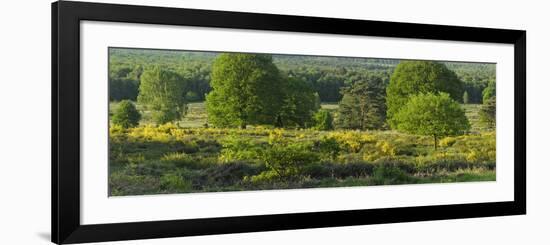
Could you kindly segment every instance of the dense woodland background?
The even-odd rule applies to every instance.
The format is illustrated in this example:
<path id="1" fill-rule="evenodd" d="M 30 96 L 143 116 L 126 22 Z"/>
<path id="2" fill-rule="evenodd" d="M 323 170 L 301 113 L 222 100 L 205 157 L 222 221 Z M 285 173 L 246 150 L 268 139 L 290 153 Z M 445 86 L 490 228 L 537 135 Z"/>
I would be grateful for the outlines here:
<path id="1" fill-rule="evenodd" d="M 185 98 L 190 102 L 204 101 L 206 94 L 212 89 L 209 85 L 211 66 L 218 53 L 214 52 L 201 52 L 131 49 L 124 49 L 110 48 L 109 76 L 110 100 L 117 100 L 127 99 L 136 100 L 138 93 L 139 79 L 144 67 L 155 65 L 172 70 L 187 80 L 189 91 Z M 338 102 L 343 98 L 339 88 L 353 84 L 357 77 L 367 73 L 381 77 L 385 84 L 388 84 L 393 71 L 400 60 L 392 59 L 306 56 L 286 55 L 272 55 L 274 62 L 280 70 L 287 72 L 305 80 L 313 85 L 322 102 Z M 464 88 L 469 97 L 469 103 L 483 103 L 483 91 L 489 84 L 495 80 L 496 68 L 495 64 L 451 62 L 443 62 L 448 68 L 455 72 L 464 83 Z"/>

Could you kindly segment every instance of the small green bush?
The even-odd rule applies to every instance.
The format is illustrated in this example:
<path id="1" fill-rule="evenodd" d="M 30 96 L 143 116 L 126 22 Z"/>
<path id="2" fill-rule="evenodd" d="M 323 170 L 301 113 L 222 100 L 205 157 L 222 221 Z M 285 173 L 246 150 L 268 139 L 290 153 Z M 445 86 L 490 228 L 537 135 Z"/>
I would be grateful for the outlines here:
<path id="1" fill-rule="evenodd" d="M 113 124 L 118 125 L 124 128 L 134 127 L 138 125 L 141 118 L 141 114 L 137 110 L 133 103 L 128 100 L 122 100 L 118 105 L 111 119 Z"/>
<path id="2" fill-rule="evenodd" d="M 410 178 L 404 171 L 399 168 L 394 166 L 384 165 L 380 165 L 375 168 L 373 175 L 371 179 L 373 184 L 378 185 L 398 184 L 407 183 L 411 182 Z"/>
<path id="3" fill-rule="evenodd" d="M 227 162 L 239 160 L 255 160 L 260 158 L 259 152 L 263 149 L 257 144 L 256 144 L 249 138 L 240 137 L 236 135 L 233 135 L 224 140 L 222 147 L 220 158 L 220 162 Z"/>
<path id="4" fill-rule="evenodd" d="M 284 146 L 275 145 L 265 150 L 262 155 L 262 159 L 268 169 L 272 170 L 278 175 L 280 179 L 289 180 L 298 178 L 302 169 L 307 165 L 319 162 L 320 158 L 319 154 L 312 151 L 310 145 L 294 143 Z"/>
<path id="5" fill-rule="evenodd" d="M 280 176 L 278 172 L 271 170 L 267 170 L 269 171 L 264 171 L 257 175 L 251 176 L 244 176 L 243 180 L 245 183 L 249 183 L 253 185 L 272 184 L 277 182 L 280 180 Z"/>
<path id="6" fill-rule="evenodd" d="M 170 173 L 166 174 L 164 174 L 160 179 L 160 189 L 166 192 L 189 192 L 192 188 L 192 186 L 191 181 L 187 181 L 185 180 L 180 176 L 176 174 Z"/>
<path id="7" fill-rule="evenodd" d="M 333 118 L 331 114 L 328 110 L 319 110 L 318 112 L 314 114 L 315 127 L 314 128 L 318 130 L 331 130 L 334 128 L 333 123 Z"/>
<path id="8" fill-rule="evenodd" d="M 323 158 L 324 159 L 331 160 L 335 160 L 338 156 L 339 154 L 342 150 L 337 140 L 333 138 L 324 136 L 321 140 L 315 142 L 314 145 L 316 149 L 320 152 Z"/>
<path id="9" fill-rule="evenodd" d="M 177 120 L 181 117 L 181 114 L 180 109 L 173 107 L 175 108 L 162 108 L 158 110 L 153 111 L 152 114 L 152 118 L 155 123 L 159 125 L 165 124 Z"/>
<path id="10" fill-rule="evenodd" d="M 442 139 L 441 139 L 439 143 L 440 146 L 443 147 L 449 147 L 455 144 L 456 142 L 456 138 L 452 137 L 446 137 Z"/>

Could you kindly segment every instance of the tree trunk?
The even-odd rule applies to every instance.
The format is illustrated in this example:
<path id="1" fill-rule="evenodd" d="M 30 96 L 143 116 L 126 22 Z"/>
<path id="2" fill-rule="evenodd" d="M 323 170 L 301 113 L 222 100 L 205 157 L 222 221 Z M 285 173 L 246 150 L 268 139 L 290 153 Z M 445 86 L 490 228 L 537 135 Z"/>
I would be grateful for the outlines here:
<path id="1" fill-rule="evenodd" d="M 434 135 L 434 149 L 437 150 L 437 137 L 438 136 Z"/>
<path id="2" fill-rule="evenodd" d="M 246 129 L 246 124 L 244 123 L 242 124 L 241 124 L 240 128 L 242 129 Z"/>

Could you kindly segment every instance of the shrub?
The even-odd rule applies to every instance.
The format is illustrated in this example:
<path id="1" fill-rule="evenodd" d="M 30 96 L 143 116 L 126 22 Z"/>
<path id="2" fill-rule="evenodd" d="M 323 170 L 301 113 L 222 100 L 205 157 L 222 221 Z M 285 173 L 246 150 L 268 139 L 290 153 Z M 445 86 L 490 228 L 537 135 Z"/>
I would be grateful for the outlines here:
<path id="1" fill-rule="evenodd" d="M 141 118 L 140 114 L 137 110 L 133 103 L 128 100 L 122 100 L 118 105 L 111 120 L 113 124 L 118 125 L 124 128 L 127 128 L 134 127 L 138 125 Z"/>
<path id="2" fill-rule="evenodd" d="M 376 143 L 376 146 L 379 148 L 382 155 L 387 156 L 395 156 L 396 154 L 396 147 L 387 141 L 380 141 Z"/>
<path id="3" fill-rule="evenodd" d="M 160 125 L 161 124 L 165 124 L 176 120 L 180 118 L 182 113 L 180 109 L 175 107 L 173 108 L 161 108 L 152 112 L 152 118 L 154 122 Z"/>
<path id="4" fill-rule="evenodd" d="M 234 135 L 225 139 L 222 144 L 222 148 L 220 157 L 220 161 L 224 162 L 228 162 L 238 160 L 255 160 L 260 158 L 258 153 L 262 150 L 259 145 L 254 143 L 250 138 L 241 137 L 236 135 Z"/>
<path id="5" fill-rule="evenodd" d="M 275 145 L 265 150 L 262 155 L 262 159 L 268 169 L 272 170 L 278 175 L 280 179 L 290 180 L 299 177 L 302 168 L 309 164 L 316 163 L 320 160 L 319 154 L 312 151 L 311 148 L 304 144 L 297 144 L 295 143 L 284 146 Z"/>
<path id="6" fill-rule="evenodd" d="M 269 133 L 268 140 L 269 144 L 281 144 L 286 143 L 286 141 L 284 135 L 284 129 L 276 128 L 277 129 L 270 130 Z"/>
<path id="7" fill-rule="evenodd" d="M 271 170 L 267 170 L 269 171 L 264 171 L 257 175 L 249 176 L 244 176 L 243 179 L 244 182 L 249 183 L 254 185 L 263 184 L 272 184 L 277 182 L 280 180 L 280 176 L 278 172 Z"/>
<path id="8" fill-rule="evenodd" d="M 384 140 L 382 141 L 378 141 L 374 146 L 370 145 L 365 146 L 363 150 L 363 160 L 370 161 L 374 161 L 381 158 L 385 157 L 389 157 L 396 156 L 398 151 L 396 146 L 388 141 Z"/>
<path id="9" fill-rule="evenodd" d="M 331 130 L 334 128 L 333 123 L 333 118 L 329 111 L 327 110 L 319 110 L 318 112 L 314 114 L 315 125 L 315 129 L 320 130 Z"/>
<path id="10" fill-rule="evenodd" d="M 124 136 L 125 131 L 123 126 L 116 124 L 114 124 L 109 127 L 109 137 L 113 138 L 118 137 L 120 137 Z"/>
<path id="11" fill-rule="evenodd" d="M 455 144 L 456 143 L 456 139 L 452 137 L 446 137 L 441 140 L 440 139 L 439 145 L 442 147 L 449 147 Z"/>
<path id="12" fill-rule="evenodd" d="M 472 149 L 471 149 L 466 158 L 469 162 L 477 163 L 484 162 L 488 162 L 495 161 L 496 152 L 494 150 Z"/>
<path id="13" fill-rule="evenodd" d="M 375 142 L 375 138 L 373 136 L 366 133 L 362 133 L 359 131 L 343 131 L 339 132 L 331 132 L 328 137 L 333 138 L 342 146 L 343 146 L 346 151 L 350 153 L 356 153 L 360 151 L 364 144 L 368 143 Z"/>
<path id="14" fill-rule="evenodd" d="M 176 174 L 171 173 L 163 175 L 160 179 L 160 189 L 167 192 L 188 192 L 192 190 L 192 186 L 191 181 L 187 181 L 177 174 Z"/>
<path id="15" fill-rule="evenodd" d="M 384 165 L 378 165 L 374 170 L 373 175 L 371 179 L 373 184 L 378 185 L 398 184 L 407 183 L 411 182 L 410 178 L 404 171 L 399 168 L 394 166 Z"/>
<path id="16" fill-rule="evenodd" d="M 321 140 L 317 141 L 316 141 L 314 145 L 321 154 L 324 159 L 331 160 L 335 160 L 338 156 L 341 150 L 341 148 L 339 144 L 336 139 L 324 136 Z"/>
<path id="17" fill-rule="evenodd" d="M 156 127 L 152 125 L 146 125 L 138 127 L 127 130 L 129 131 L 127 135 L 129 139 L 137 141 L 157 141 L 165 143 L 171 141 L 173 137 L 170 133 L 170 131 L 164 130 L 160 127 Z"/>

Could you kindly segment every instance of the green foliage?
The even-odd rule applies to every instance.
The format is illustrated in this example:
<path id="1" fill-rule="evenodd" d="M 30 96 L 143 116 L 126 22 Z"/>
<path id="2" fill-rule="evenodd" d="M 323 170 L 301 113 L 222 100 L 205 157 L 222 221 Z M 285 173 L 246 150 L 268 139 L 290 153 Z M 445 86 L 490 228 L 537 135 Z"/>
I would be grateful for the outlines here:
<path id="1" fill-rule="evenodd" d="M 278 69 L 273 63 L 271 55 L 232 53 L 225 53 L 219 55 L 214 62 L 212 70 L 211 81 L 211 85 L 213 89 L 207 96 L 206 101 L 209 118 L 209 122 L 216 126 L 223 127 L 234 127 L 238 126 L 243 128 L 250 124 L 274 124 L 276 120 L 276 116 L 280 110 L 283 84 L 283 80 Z"/>
<path id="2" fill-rule="evenodd" d="M 135 82 L 136 86 L 132 97 L 123 99 L 137 100 L 140 77 L 144 67 L 158 66 L 176 73 L 186 81 L 187 90 L 195 93 L 198 97 L 198 101 L 203 101 L 205 96 L 210 90 L 209 79 L 210 81 L 210 64 L 216 54 L 209 52 L 189 52 L 166 50 L 134 49 L 120 48 L 109 48 L 109 69 L 110 89 L 113 79 L 119 79 L 126 78 Z M 110 91 L 110 97 L 114 100 L 119 100 L 117 96 L 118 92 L 114 93 Z M 121 92 L 130 92 L 128 90 Z"/>
<path id="3" fill-rule="evenodd" d="M 496 96 L 496 83 L 494 79 L 493 79 L 489 81 L 488 85 L 483 91 L 483 103 L 485 104 L 492 98 Z"/>
<path id="4" fill-rule="evenodd" d="M 260 173 L 256 175 L 250 176 L 244 176 L 243 179 L 244 182 L 256 185 L 273 184 L 279 182 L 281 179 L 281 177 L 278 172 L 277 172 L 273 170 L 266 170 L 268 171 L 263 171 Z"/>
<path id="5" fill-rule="evenodd" d="M 490 103 L 481 106 L 482 90 L 494 88 L 495 65 L 451 62 L 422 62 L 404 61 L 396 67 L 398 60 L 282 55 L 220 54 L 213 52 L 198 52 L 124 49 L 109 49 L 110 118 L 109 151 L 109 195 L 134 195 L 145 194 L 276 189 L 470 181 L 495 181 L 496 141 L 494 130 L 479 126 L 492 109 Z M 395 112 L 396 129 L 410 134 L 387 130 L 385 114 L 392 92 L 394 97 L 403 99 L 401 108 Z M 129 105 L 143 117 L 132 124 L 120 125 L 118 111 Z M 475 128 L 470 135 L 460 135 L 468 130 L 468 120 Z M 174 122 L 155 126 L 152 122 Z M 137 109 L 134 102 L 118 100 L 137 99 Z M 333 129 L 333 123 L 338 127 L 352 130 Z M 456 102 L 472 103 L 462 105 Z M 198 102 L 187 105 L 188 101 Z"/>
<path id="6" fill-rule="evenodd" d="M 126 78 L 109 78 L 109 100 L 113 101 L 126 100 L 136 100 L 138 93 L 139 81 Z"/>
<path id="7" fill-rule="evenodd" d="M 409 133 L 431 136 L 434 136 L 434 147 L 437 148 L 437 139 L 444 136 L 459 135 L 466 133 L 470 128 L 470 124 L 463 110 L 457 102 L 452 99 L 448 94 L 444 93 L 435 94 L 429 93 L 425 94 L 413 95 L 409 100 L 394 117 L 394 121 L 398 130 Z"/>
<path id="8" fill-rule="evenodd" d="M 340 100 L 342 96 L 339 92 L 342 87 L 345 86 L 345 77 L 341 75 L 330 72 L 328 72 L 319 77 L 316 81 L 317 86 L 317 90 L 319 94 L 321 99 L 324 101 L 336 102 Z"/>
<path id="9" fill-rule="evenodd" d="M 464 85 L 454 72 L 450 70 L 442 63 L 430 61 L 401 61 L 395 69 L 390 82 L 387 88 L 387 98 L 386 96 L 388 122 L 392 128 L 397 128 L 397 123 L 394 117 L 408 101 L 410 96 L 423 93 L 431 93 L 444 92 L 449 94 L 449 97 L 456 101 L 462 101 L 462 97 L 464 89 Z"/>
<path id="10" fill-rule="evenodd" d="M 486 100 L 482 106 L 480 111 L 479 112 L 479 116 L 481 121 L 485 123 L 488 127 L 494 129 L 496 126 L 496 97 L 494 96 Z"/>
<path id="11" fill-rule="evenodd" d="M 398 184 L 402 184 L 405 183 L 410 182 L 411 177 L 407 175 L 404 171 L 397 167 L 385 164 L 381 164 L 375 168 L 371 181 L 376 185 Z"/>
<path id="12" fill-rule="evenodd" d="M 295 144 L 283 145 L 277 144 L 263 151 L 262 160 L 268 169 L 275 172 L 280 179 L 294 180 L 299 177 L 302 169 L 307 165 L 317 163 L 319 160 L 319 154 L 312 152 L 310 147 L 308 145 L 300 144 Z"/>
<path id="13" fill-rule="evenodd" d="M 149 109 L 153 110 L 153 119 L 158 124 L 162 124 L 174 121 L 182 117 L 186 111 L 186 105 L 184 97 L 185 87 L 185 81 L 177 74 L 171 71 L 163 69 L 159 67 L 152 67 L 144 70 L 143 74 L 141 75 L 140 90 L 138 98 L 138 103 Z"/>
<path id="14" fill-rule="evenodd" d="M 330 130 L 334 129 L 333 122 L 333 118 L 331 114 L 328 110 L 318 110 L 314 115 L 314 118 L 315 124 L 314 128 L 318 130 Z"/>
<path id="15" fill-rule="evenodd" d="M 319 99 L 312 86 L 305 81 L 294 77 L 288 77 L 285 82 L 283 92 L 284 96 L 283 100 L 283 104 L 276 119 L 275 125 L 279 127 L 291 127 L 295 126 L 303 128 L 312 124 L 314 114 L 320 107 Z"/>
<path id="16" fill-rule="evenodd" d="M 274 129 L 250 128 L 246 129 L 180 128 L 174 125 L 153 126 L 147 125 L 126 129 L 112 125 L 110 129 L 109 162 L 110 170 L 109 179 L 110 195 L 129 195 L 196 192 L 252 190 L 390 184 L 455 182 L 462 181 L 495 181 L 496 145 L 495 132 L 472 135 L 448 136 L 440 141 L 441 149 L 434 150 L 431 137 L 404 134 L 393 131 L 344 131 L 322 132 L 314 130 Z M 388 169 L 380 170 L 380 166 Z"/>
<path id="17" fill-rule="evenodd" d="M 194 92 L 198 97 L 198 101 L 204 101 L 206 94 L 211 90 L 210 79 L 211 64 L 218 54 L 214 52 L 183 51 L 111 48 L 109 52 L 109 76 L 110 96 L 111 100 L 117 100 L 126 99 L 135 100 L 137 96 L 140 76 L 144 67 L 151 66 L 160 66 L 167 69 L 173 70 L 188 81 L 188 91 Z M 361 76 L 367 73 L 374 74 L 379 77 L 387 84 L 391 73 L 400 61 L 389 59 L 320 57 L 287 55 L 274 55 L 274 62 L 280 70 L 291 73 L 296 77 L 304 80 L 311 84 L 323 102 L 337 102 L 341 100 L 340 88 L 352 85 L 357 76 Z M 482 103 L 482 90 L 487 87 L 487 83 L 495 77 L 495 64 L 466 63 L 462 62 L 443 62 L 448 68 L 454 71 L 465 84 L 465 88 L 469 94 L 471 103 Z M 119 79 L 126 79 L 136 84 L 123 89 L 110 89 L 116 87 L 125 87 L 111 82 Z M 128 94 L 121 98 L 118 91 Z"/>
<path id="18" fill-rule="evenodd" d="M 237 160 L 250 160 L 254 161 L 260 158 L 259 153 L 261 150 L 258 145 L 254 143 L 251 139 L 247 138 L 243 138 L 236 135 L 232 135 L 225 139 L 222 145 L 224 149 L 221 151 L 220 160 L 223 162 L 229 162 Z"/>
<path id="19" fill-rule="evenodd" d="M 140 114 L 137 110 L 133 103 L 127 100 L 122 100 L 118 105 L 111 119 L 112 123 L 120 126 L 124 128 L 134 127 L 138 125 L 141 118 Z"/>
<path id="20" fill-rule="evenodd" d="M 384 91 L 385 88 L 382 81 L 379 77 L 367 76 L 358 81 L 355 82 L 351 87 L 343 89 L 343 98 L 339 105 L 338 116 L 338 123 L 339 127 L 349 129 L 360 129 L 364 130 L 369 129 L 381 129 L 384 127 L 386 118 L 386 109 Z"/>
<path id="21" fill-rule="evenodd" d="M 126 65 L 112 64 L 110 61 L 109 68 L 109 100 L 114 101 L 127 100 L 131 100 L 136 101 L 138 94 L 139 82 L 141 74 L 143 70 L 142 66 L 138 65 Z"/>
<path id="22" fill-rule="evenodd" d="M 445 65 L 456 73 L 460 80 L 464 81 L 464 89 L 468 92 L 469 98 L 469 103 L 479 104 L 482 103 L 482 91 L 487 87 L 490 80 L 494 80 L 496 73 L 496 69 L 495 64 L 466 63 L 462 62 L 445 62 Z"/>
<path id="23" fill-rule="evenodd" d="M 189 181 L 184 180 L 182 177 L 176 174 L 172 173 L 168 173 L 163 175 L 160 179 L 160 189 L 164 191 L 169 193 L 180 192 L 186 192 L 192 189 L 192 183 Z"/>
<path id="24" fill-rule="evenodd" d="M 463 98 L 463 103 L 465 104 L 469 104 L 470 102 L 470 98 L 468 92 L 469 91 L 464 91 Z"/>
<path id="25" fill-rule="evenodd" d="M 324 137 L 317 142 L 316 141 L 316 146 L 323 157 L 325 159 L 331 160 L 335 160 L 342 150 L 341 146 L 340 145 L 336 139 L 331 137 Z"/>

